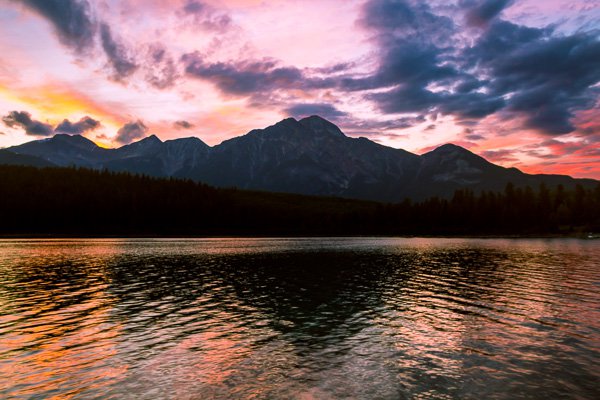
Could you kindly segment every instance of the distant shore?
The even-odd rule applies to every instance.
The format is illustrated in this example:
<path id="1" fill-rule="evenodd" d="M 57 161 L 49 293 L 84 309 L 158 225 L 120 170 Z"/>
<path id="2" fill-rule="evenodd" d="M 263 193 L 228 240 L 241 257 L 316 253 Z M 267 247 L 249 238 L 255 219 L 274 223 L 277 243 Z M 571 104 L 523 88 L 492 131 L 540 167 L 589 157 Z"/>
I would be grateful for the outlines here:
<path id="1" fill-rule="evenodd" d="M 318 234 L 314 235 L 301 234 L 297 235 L 263 235 L 259 234 L 255 235 L 230 234 L 206 235 L 163 235 L 141 234 L 128 235 L 122 234 L 0 234 L 0 240 L 13 239 L 53 240 L 68 239 L 209 239 L 222 238 L 233 239 L 237 238 L 241 239 L 248 238 L 256 239 L 279 238 L 285 239 L 304 238 L 379 238 L 384 239 L 389 238 L 412 239 L 416 238 L 463 239 L 570 239 L 593 240 L 600 239 L 600 234 L 587 234 L 574 233 L 572 234 L 545 234 L 525 235 L 521 234 L 487 235 L 322 235 Z"/>

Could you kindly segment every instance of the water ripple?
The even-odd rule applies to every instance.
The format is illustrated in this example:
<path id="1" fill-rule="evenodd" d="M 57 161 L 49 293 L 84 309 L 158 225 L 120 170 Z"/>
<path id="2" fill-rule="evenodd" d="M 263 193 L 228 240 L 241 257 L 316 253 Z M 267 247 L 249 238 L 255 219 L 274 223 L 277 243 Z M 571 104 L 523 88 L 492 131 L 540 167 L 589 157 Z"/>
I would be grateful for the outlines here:
<path id="1" fill-rule="evenodd" d="M 348 238 L 272 239 L 124 240 L 0 240 L 0 398 L 126 398 L 145 399 L 254 398 L 357 399 L 448 398 L 600 398 L 600 242 L 565 240 L 497 240 Z"/>

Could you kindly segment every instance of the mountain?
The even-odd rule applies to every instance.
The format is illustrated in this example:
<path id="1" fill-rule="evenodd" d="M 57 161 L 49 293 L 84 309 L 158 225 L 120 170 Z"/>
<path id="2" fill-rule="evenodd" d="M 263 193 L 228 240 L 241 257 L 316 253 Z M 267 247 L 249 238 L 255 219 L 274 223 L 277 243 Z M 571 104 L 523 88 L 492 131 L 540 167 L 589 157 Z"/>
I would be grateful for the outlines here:
<path id="1" fill-rule="evenodd" d="M 299 121 L 289 118 L 265 129 L 252 131 L 246 135 L 225 141 L 212 149 L 206 162 L 190 171 L 189 177 L 217 186 L 233 186 L 241 188 L 283 192 L 291 192 L 314 195 L 328 195 L 354 198 L 381 199 L 393 199 L 397 191 L 413 179 L 419 164 L 419 157 L 406 151 L 386 147 L 365 139 L 348 138 L 335 125 L 318 117 L 311 117 Z"/>
<path id="2" fill-rule="evenodd" d="M 183 170 L 188 170 L 194 167 L 196 163 L 205 160 L 210 147 L 197 138 L 186 138 L 163 142 L 157 137 L 153 135 L 131 144 L 115 149 L 109 149 L 101 148 L 87 138 L 77 135 L 58 134 L 50 138 L 26 143 L 22 145 L 12 147 L 6 150 L 15 154 L 31 156 L 44 160 L 56 166 L 77 166 L 95 169 L 104 169 L 129 172 L 161 177 L 177 176 Z"/>
<path id="3" fill-rule="evenodd" d="M 210 147 L 197 138 L 185 138 L 162 142 L 157 136 L 153 135 L 139 141 L 114 150 L 101 166 L 110 170 L 131 172 L 160 177 L 186 177 L 187 171 L 206 161 Z"/>
<path id="4" fill-rule="evenodd" d="M 27 155 L 14 153 L 7 150 L 0 150 L 0 165 L 17 165 L 39 167 L 50 167 L 55 165 L 48 161 L 44 159 L 38 157 Z"/>
<path id="5" fill-rule="evenodd" d="M 9 148 L 8 150 L 14 153 L 32 156 L 41 158 L 57 166 L 65 166 L 74 165 L 93 168 L 97 165 L 110 150 L 104 149 L 98 146 L 93 142 L 83 136 L 77 135 L 58 134 L 50 138 L 29 142 L 22 145 Z"/>
<path id="6" fill-rule="evenodd" d="M 445 144 L 428 153 L 421 155 L 421 163 L 418 174 L 415 180 L 416 184 L 409 189 L 412 198 L 421 199 L 429 198 L 433 196 L 450 197 L 458 188 L 468 188 L 478 192 L 483 190 L 492 191 L 503 191 L 507 184 L 511 183 L 517 187 L 527 187 L 536 188 L 542 183 L 550 187 L 562 185 L 566 188 L 573 188 L 578 184 L 588 187 L 596 186 L 600 182 L 590 179 L 577 179 L 564 175 L 527 174 L 515 168 L 505 168 L 494 164 L 460 146 L 452 144 Z"/>
<path id="7" fill-rule="evenodd" d="M 115 149 L 103 149 L 84 137 L 60 134 L 48 139 L 40 140 L 9 148 L 8 151 L 21 156 L 32 156 L 58 166 L 78 166 L 136 173 L 160 177 L 173 177 L 190 179 L 216 186 L 314 195 L 333 196 L 390 202 L 399 202 L 406 198 L 418 200 L 434 196 L 449 197 L 459 188 L 470 188 L 474 190 L 503 190 L 508 182 L 515 185 L 536 187 L 543 183 L 550 186 L 574 187 L 577 183 L 587 186 L 598 184 L 593 180 L 579 179 L 558 175 L 530 175 L 513 168 L 502 168 L 459 146 L 447 144 L 420 156 L 403 150 L 384 146 L 364 138 L 348 138 L 336 125 L 318 116 L 314 116 L 299 120 L 289 118 L 267 128 L 253 130 L 245 135 L 228 140 L 212 148 L 196 137 L 163 141 L 153 135 L 131 144 Z"/>

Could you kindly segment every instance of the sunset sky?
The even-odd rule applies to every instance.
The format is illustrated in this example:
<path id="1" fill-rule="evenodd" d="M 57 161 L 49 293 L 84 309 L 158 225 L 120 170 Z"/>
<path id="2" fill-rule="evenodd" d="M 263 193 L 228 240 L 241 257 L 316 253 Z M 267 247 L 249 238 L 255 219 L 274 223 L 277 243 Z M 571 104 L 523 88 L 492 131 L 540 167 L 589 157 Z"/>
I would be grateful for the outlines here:
<path id="1" fill-rule="evenodd" d="M 534 173 L 560 173 L 600 179 L 600 0 L 317 0 L 0 0 L 0 147 L 6 147 L 59 133 L 82 134 L 103 146 L 116 147 L 155 133 L 163 140 L 194 135 L 210 145 L 274 123 L 288 116 L 301 117 L 317 114 L 338 124 L 348 136 L 364 136 L 389 146 L 420 153 L 448 142 L 461 145 L 496 163 Z"/>

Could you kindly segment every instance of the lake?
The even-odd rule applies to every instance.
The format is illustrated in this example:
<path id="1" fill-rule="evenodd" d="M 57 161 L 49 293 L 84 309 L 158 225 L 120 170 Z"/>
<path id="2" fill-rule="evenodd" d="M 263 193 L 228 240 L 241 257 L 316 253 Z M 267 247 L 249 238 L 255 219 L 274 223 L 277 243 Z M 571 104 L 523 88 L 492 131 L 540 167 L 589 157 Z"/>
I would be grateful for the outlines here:
<path id="1" fill-rule="evenodd" d="M 296 399 L 437 399 L 600 398 L 600 241 L 569 239 L 462 239 L 342 238 L 254 239 L 230 238 L 222 239 L 150 239 L 0 240 L 0 398 L 205 399 L 215 398 Z"/>

